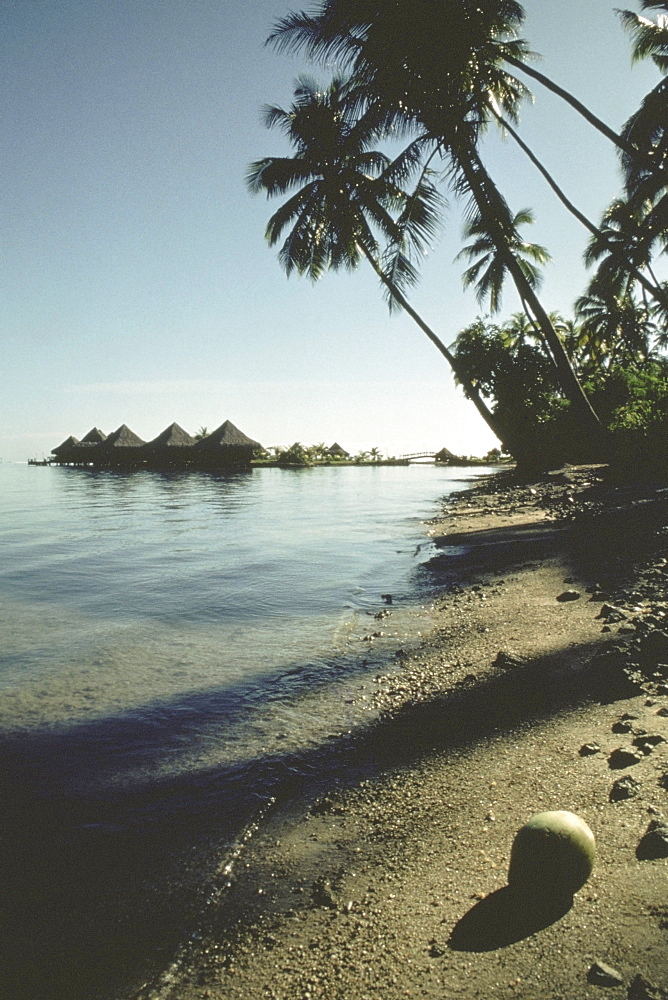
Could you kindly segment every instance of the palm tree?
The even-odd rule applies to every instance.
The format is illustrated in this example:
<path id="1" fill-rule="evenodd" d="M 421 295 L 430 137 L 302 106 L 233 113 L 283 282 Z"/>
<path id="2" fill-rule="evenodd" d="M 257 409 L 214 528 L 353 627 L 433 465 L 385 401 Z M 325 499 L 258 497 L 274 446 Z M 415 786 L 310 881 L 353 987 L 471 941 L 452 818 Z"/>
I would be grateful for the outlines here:
<path id="1" fill-rule="evenodd" d="M 665 168 L 654 161 L 623 132 L 618 134 L 597 116 L 572 94 L 522 59 L 515 57 L 510 53 L 503 57 L 508 63 L 535 80 L 567 103 L 602 135 L 614 144 L 624 157 L 653 174 L 665 175 Z"/>
<path id="2" fill-rule="evenodd" d="M 664 309 L 668 304 L 666 294 L 650 265 L 653 236 L 651 222 L 647 223 L 652 211 L 651 203 L 647 201 L 633 201 L 616 198 L 604 212 L 599 236 L 592 236 L 584 255 L 585 262 L 589 265 L 598 263 L 598 277 L 618 295 L 630 290 L 635 280 L 640 283 L 644 292 L 648 292 Z M 644 279 L 643 268 L 647 270 L 651 280 Z"/>
<path id="3" fill-rule="evenodd" d="M 508 87 L 516 94 L 529 95 L 526 86 L 501 67 L 505 63 L 535 80 L 567 103 L 619 149 L 623 156 L 666 179 L 665 165 L 659 165 L 625 135 L 619 135 L 573 95 L 529 63 L 536 55 L 518 35 L 524 20 L 524 8 L 514 0 L 453 0 L 436 4 L 427 0 L 320 0 L 316 13 L 294 12 L 279 20 L 269 40 L 280 49 L 303 50 L 325 62 L 338 61 L 368 83 L 369 63 L 375 64 L 371 75 L 407 116 L 413 115 L 425 98 L 447 104 L 447 95 L 454 77 L 476 79 L 478 94 L 501 93 Z M 401 59 L 396 58 L 396 40 L 402 43 Z M 644 6 L 666 6 L 646 2 Z"/>
<path id="4" fill-rule="evenodd" d="M 644 143 L 637 141 L 638 136 L 631 133 L 626 126 L 619 135 L 572 94 L 547 76 L 528 63 L 527 59 L 534 57 L 535 53 L 525 51 L 520 53 L 509 51 L 502 54 L 504 61 L 536 81 L 568 104 L 601 134 L 613 143 L 621 154 L 624 162 L 653 176 L 664 184 L 668 181 L 667 164 L 665 159 L 660 160 L 646 148 Z M 642 43 L 637 43 L 635 57 L 640 59 L 651 52 L 657 63 L 664 71 L 668 66 L 666 39 L 666 25 L 660 21 L 658 26 L 664 30 L 655 34 L 650 43 L 646 33 Z M 618 11 L 624 24 L 633 30 L 636 21 L 649 22 L 628 11 Z M 641 0 L 641 6 L 645 9 L 656 8 L 668 10 L 667 0 Z M 657 52 L 662 49 L 664 63 L 663 68 Z"/>
<path id="5" fill-rule="evenodd" d="M 612 131 L 575 98 L 528 64 L 533 55 L 517 34 L 524 17 L 522 6 L 509 0 L 490 0 L 477 6 L 462 0 L 435 6 L 422 0 L 412 0 L 409 11 L 400 2 L 388 3 L 384 0 L 322 0 L 317 15 L 292 14 L 280 21 L 270 38 L 278 47 L 305 48 L 315 57 L 340 59 L 364 81 L 408 119 L 422 124 L 424 105 L 439 106 L 441 120 L 454 96 L 458 100 L 463 84 L 475 98 L 471 103 L 480 129 L 491 116 L 512 136 L 566 207 L 595 237 L 601 238 L 600 230 L 573 204 L 500 110 L 504 106 L 512 119 L 516 111 L 509 109 L 530 92 L 515 78 L 501 69 L 503 61 L 535 78 L 573 106 L 619 147 L 627 161 L 653 175 L 657 163 L 640 153 L 635 145 Z M 663 298 L 662 290 L 641 273 L 635 275 L 645 289 L 659 301 Z M 668 176 L 663 166 L 656 172 L 659 183 L 666 183 Z M 399 39 L 401 47 L 397 57 L 393 40 Z"/>
<path id="6" fill-rule="evenodd" d="M 630 289 L 616 296 L 611 287 L 606 288 L 593 282 L 586 294 L 577 299 L 575 307 L 580 326 L 579 346 L 585 357 L 599 367 L 607 367 L 616 362 L 631 364 L 647 360 L 652 352 L 652 340 L 656 332 L 651 312 L 643 302 L 636 299 Z"/>
<path id="7" fill-rule="evenodd" d="M 320 90 L 314 82 L 304 77 L 297 82 L 294 104 L 287 110 L 275 106 L 264 109 L 267 127 L 280 127 L 296 151 L 293 157 L 268 157 L 250 165 L 246 179 L 252 193 L 266 192 L 269 198 L 296 190 L 270 219 L 265 233 L 271 246 L 285 237 L 278 259 L 288 274 L 295 270 L 316 280 L 328 269 L 355 268 L 365 257 L 394 302 L 406 311 L 445 357 L 467 394 L 494 433 L 512 449 L 513 444 L 448 348 L 409 304 L 401 288 L 416 276 L 410 260 L 410 249 L 422 251 L 435 231 L 440 200 L 428 174 L 422 173 L 414 191 L 406 192 L 397 181 L 406 177 L 415 161 L 410 154 L 393 162 L 387 155 L 370 148 L 380 132 L 377 110 L 372 106 L 358 116 L 359 97 L 356 85 L 336 77 L 327 90 Z M 375 234 L 376 230 L 390 242 L 390 263 L 386 266 Z"/>
<path id="8" fill-rule="evenodd" d="M 465 227 L 465 237 L 473 237 L 473 242 L 461 250 L 455 259 L 463 258 L 473 262 L 463 275 L 464 288 L 475 284 L 477 300 L 481 303 L 489 296 L 490 313 L 495 314 L 500 310 L 503 285 L 508 273 L 507 265 L 504 257 L 499 251 L 482 220 L 481 215 L 477 214 Z M 508 238 L 508 242 L 530 285 L 534 289 L 538 286 L 540 277 L 537 265 L 543 265 L 551 259 L 545 247 L 523 241 L 519 234 L 519 226 L 534 222 L 533 212 L 527 208 L 516 214 L 512 220 L 512 232 Z"/>
<path id="9" fill-rule="evenodd" d="M 645 226 L 651 244 L 659 244 L 664 251 L 668 234 L 668 130 L 668 32 L 668 3 L 654 0 L 642 0 L 640 7 L 659 11 L 656 22 L 627 10 L 619 11 L 622 22 L 632 35 L 634 43 L 632 53 L 634 61 L 649 57 L 664 75 L 658 84 L 645 97 L 640 107 L 626 123 L 622 133 L 628 141 L 640 149 L 658 170 L 625 155 L 622 159 L 625 175 L 626 193 L 633 208 L 649 203 L 650 208 L 645 217 Z"/>
<path id="10" fill-rule="evenodd" d="M 486 228 L 500 258 L 512 279 L 524 308 L 539 329 L 546 347 L 556 367 L 561 389 L 581 421 L 581 431 L 590 438 L 594 449 L 604 448 L 604 442 L 600 423 L 582 388 L 561 340 L 548 314 L 543 306 L 514 251 L 517 235 L 512 223 L 513 217 L 507 204 L 484 167 L 476 149 L 469 143 L 453 151 L 452 155 L 476 206 L 483 224 Z"/>
<path id="11" fill-rule="evenodd" d="M 525 312 L 516 312 L 505 322 L 501 328 L 505 346 L 512 350 L 530 343 L 542 342 L 539 331 L 534 323 Z M 557 330 L 556 314 L 551 314 L 552 321 Z"/>
<path id="12" fill-rule="evenodd" d="M 640 0 L 641 9 L 663 11 L 657 17 L 657 21 L 653 22 L 631 11 L 625 10 L 618 11 L 623 24 L 630 30 L 634 37 L 633 59 L 638 60 L 649 56 L 663 73 L 668 73 L 668 2 L 664 0 Z"/>
<path id="13" fill-rule="evenodd" d="M 516 35 L 524 14 L 520 5 L 512 0 L 493 0 L 475 4 L 466 0 L 435 5 L 424 0 L 412 0 L 409 11 L 402 2 L 388 3 L 384 0 L 322 0 L 317 15 L 293 14 L 280 21 L 270 39 L 280 48 L 305 49 L 315 58 L 338 59 L 351 70 L 358 81 L 360 94 L 384 115 L 385 128 L 399 134 L 409 129 L 419 133 L 412 149 L 436 151 L 448 162 L 451 183 L 457 194 L 468 195 L 519 294 L 539 326 L 557 366 L 562 389 L 581 419 L 583 432 L 598 440 L 601 427 L 578 381 L 560 340 L 513 251 L 513 215 L 480 159 L 477 140 L 490 119 L 490 94 L 505 116 L 515 120 L 519 104 L 527 89 L 500 65 L 508 55 L 518 59 L 528 54 L 526 46 Z"/>
<path id="14" fill-rule="evenodd" d="M 323 462 L 328 456 L 328 450 L 324 441 L 308 447 L 308 455 L 310 460 L 314 462 Z"/>
<path id="15" fill-rule="evenodd" d="M 651 281 L 642 271 L 642 266 L 633 262 L 637 254 L 627 252 L 627 248 L 621 248 L 619 240 L 620 233 L 616 231 L 611 212 L 612 206 L 604 214 L 600 227 L 595 225 L 569 198 L 545 166 L 525 142 L 511 123 L 499 113 L 491 102 L 490 107 L 493 116 L 504 131 L 509 134 L 530 160 L 565 207 L 593 236 L 590 245 L 596 246 L 598 254 L 608 253 L 619 258 L 620 264 L 624 263 L 628 271 L 656 301 L 668 309 L 668 300 L 666 292 L 650 270 Z M 650 231 L 651 227 L 647 225 L 642 229 L 645 237 Z"/>

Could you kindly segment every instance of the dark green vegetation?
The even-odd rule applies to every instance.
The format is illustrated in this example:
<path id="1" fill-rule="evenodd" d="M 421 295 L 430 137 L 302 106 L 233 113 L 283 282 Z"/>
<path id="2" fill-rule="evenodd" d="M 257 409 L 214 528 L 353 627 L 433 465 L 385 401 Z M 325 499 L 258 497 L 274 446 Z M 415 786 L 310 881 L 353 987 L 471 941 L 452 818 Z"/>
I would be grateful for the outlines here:
<path id="1" fill-rule="evenodd" d="M 646 351 L 633 353 L 622 338 L 622 351 L 609 350 L 599 339 L 592 339 L 586 319 L 579 323 L 565 320 L 553 314 L 553 322 L 562 333 L 585 390 L 608 433 L 607 449 L 600 455 L 592 454 L 588 442 L 579 435 L 579 425 L 573 410 L 561 394 L 554 368 L 535 331 L 528 327 L 522 314 L 517 314 L 502 324 L 478 319 L 458 335 L 455 353 L 484 395 L 494 400 L 494 413 L 537 466 L 547 467 L 567 461 L 585 462 L 595 458 L 606 458 L 618 466 L 639 473 L 668 474 L 668 360 L 651 339 Z"/>
<path id="2" fill-rule="evenodd" d="M 662 76 L 619 134 L 602 122 L 573 95 L 533 67 L 529 43 L 520 36 L 525 14 L 521 4 L 507 0 L 321 0 L 309 12 L 291 12 L 276 25 L 269 40 L 277 49 L 302 54 L 337 72 L 328 87 L 300 78 L 291 108 L 267 107 L 266 126 L 283 131 L 293 155 L 268 157 L 251 165 L 247 176 L 250 190 L 287 198 L 268 223 L 267 236 L 283 267 L 316 280 L 328 269 L 354 269 L 364 258 L 378 276 L 391 307 L 404 308 L 445 357 L 462 389 L 508 451 L 524 466 L 547 466 L 565 461 L 642 459 L 653 467 L 661 460 L 668 421 L 668 389 L 664 351 L 668 341 L 668 283 L 659 280 L 651 263 L 668 245 L 668 1 L 641 0 L 641 9 L 657 12 L 655 20 L 631 11 L 618 12 L 633 45 L 633 58 L 651 58 Z M 519 229 L 533 220 L 530 209 L 512 210 L 485 164 L 481 140 L 490 125 L 502 127 L 520 146 L 568 211 L 575 215 L 591 235 L 584 261 L 594 272 L 569 322 L 548 312 L 538 295 L 541 267 L 549 258 L 547 249 L 527 242 Z M 620 162 L 624 187 L 598 225 L 587 218 L 556 182 L 519 134 L 519 111 L 529 92 L 523 78 L 527 76 L 558 95 L 608 139 Z M 405 296 L 418 277 L 419 258 L 435 239 L 448 193 L 463 203 L 466 245 L 459 256 L 469 261 L 463 277 L 494 314 L 500 307 L 503 284 L 512 280 L 524 312 L 499 326 L 480 318 L 449 347 L 421 318 Z"/>
<path id="3" fill-rule="evenodd" d="M 304 445 L 300 442 L 296 442 L 289 447 L 273 446 L 267 449 L 257 447 L 253 456 L 253 465 L 273 465 L 286 468 L 308 467 L 318 465 L 408 465 L 412 460 L 420 458 L 433 458 L 436 462 L 453 466 L 464 466 L 498 464 L 501 459 L 501 452 L 494 448 L 485 456 L 481 458 L 470 456 L 456 456 L 444 448 L 439 453 L 432 455 L 427 454 L 394 456 L 383 457 L 379 449 L 373 446 L 370 450 L 362 450 L 353 456 L 336 444 L 328 448 L 324 443 L 312 445 Z"/>

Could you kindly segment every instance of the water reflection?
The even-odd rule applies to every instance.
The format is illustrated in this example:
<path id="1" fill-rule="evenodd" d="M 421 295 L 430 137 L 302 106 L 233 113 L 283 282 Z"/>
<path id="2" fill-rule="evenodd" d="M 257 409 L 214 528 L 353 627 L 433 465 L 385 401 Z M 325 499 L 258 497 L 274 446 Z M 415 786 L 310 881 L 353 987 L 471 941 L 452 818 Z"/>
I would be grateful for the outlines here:
<path id="1" fill-rule="evenodd" d="M 107 515 L 112 508 L 123 514 L 134 509 L 145 510 L 146 506 L 157 502 L 162 505 L 168 500 L 180 499 L 182 505 L 201 502 L 221 505 L 228 512 L 233 510 L 237 501 L 243 501 L 244 494 L 252 483 L 254 473 L 251 469 L 223 474 L 211 474 L 199 471 L 185 472 L 160 472 L 149 470 L 133 470 L 129 471 L 64 468 L 52 471 L 63 474 L 63 496 L 75 510 L 82 510 L 94 516 Z"/>

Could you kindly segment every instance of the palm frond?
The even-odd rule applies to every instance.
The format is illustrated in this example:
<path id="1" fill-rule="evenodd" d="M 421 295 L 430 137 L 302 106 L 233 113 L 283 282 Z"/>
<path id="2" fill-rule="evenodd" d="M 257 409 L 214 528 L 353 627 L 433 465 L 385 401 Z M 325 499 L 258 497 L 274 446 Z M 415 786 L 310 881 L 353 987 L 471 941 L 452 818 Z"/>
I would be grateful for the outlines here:
<path id="1" fill-rule="evenodd" d="M 552 259 L 550 254 L 546 247 L 536 244 L 523 241 L 518 245 L 517 249 L 520 256 L 520 260 L 524 260 L 530 265 L 532 261 L 541 266 L 549 263 Z"/>
<path id="2" fill-rule="evenodd" d="M 264 192 L 270 197 L 285 194 L 298 185 L 312 181 L 317 174 L 313 164 L 299 158 L 279 157 L 269 157 L 250 164 L 247 170 L 245 181 L 252 194 Z"/>
<path id="3" fill-rule="evenodd" d="M 305 50 L 312 56 L 319 46 L 325 42 L 322 19 L 316 16 L 311 16 L 303 12 L 292 12 L 277 21 L 264 44 L 271 45 L 279 52 L 289 51 L 293 53 L 299 53 Z"/>
<path id="4" fill-rule="evenodd" d="M 365 173 L 374 178 L 378 177 L 387 170 L 391 162 L 387 154 L 377 150 L 369 150 L 360 152 L 349 158 L 354 164 L 355 172 Z"/>
<path id="5" fill-rule="evenodd" d="M 270 246 L 274 246 L 280 239 L 285 229 L 295 218 L 300 219 L 305 212 L 313 205 L 316 200 L 313 189 L 314 185 L 303 188 L 279 207 L 269 220 L 265 232 L 265 236 Z"/>
<path id="6" fill-rule="evenodd" d="M 539 289 L 542 279 L 541 273 L 533 263 L 525 257 L 519 257 L 518 262 L 531 288 L 535 289 Z M 539 263 L 544 263 L 545 261 L 541 259 Z"/>
<path id="7" fill-rule="evenodd" d="M 633 39 L 632 56 L 633 62 L 648 58 L 652 59 L 662 72 L 668 72 L 668 16 L 659 14 L 656 22 L 650 20 L 629 10 L 618 10 L 617 12 L 625 29 L 630 33 Z M 666 9 L 664 5 L 652 4 L 651 8 Z M 648 5 L 643 4 L 644 9 L 650 9 Z"/>
<path id="8" fill-rule="evenodd" d="M 419 279 L 419 273 L 409 258 L 400 250 L 394 247 L 383 255 L 382 268 L 389 283 L 403 293 L 410 287 L 415 285 Z M 386 296 L 390 310 L 397 307 L 397 303 L 386 288 Z"/>
<path id="9" fill-rule="evenodd" d="M 430 164 L 433 158 L 438 152 L 438 146 L 430 135 L 423 133 L 416 137 L 390 161 L 385 172 L 384 177 L 388 182 L 402 187 L 410 183 L 415 176 L 424 172 L 431 178 L 435 177 L 435 173 L 431 171 Z"/>
<path id="10" fill-rule="evenodd" d="M 397 220 L 397 225 L 401 233 L 401 242 L 415 253 L 423 254 L 430 249 L 443 223 L 443 212 L 447 205 L 446 199 L 431 180 L 428 173 L 424 173 L 413 190 L 404 200 L 403 207 Z"/>
<path id="11" fill-rule="evenodd" d="M 482 254 L 491 254 L 494 249 L 494 243 L 487 235 L 481 236 L 472 243 L 465 246 L 459 251 L 455 257 L 455 261 L 462 260 L 472 260 Z M 474 235 L 472 228 L 467 226 L 466 235 L 470 236 Z"/>
<path id="12" fill-rule="evenodd" d="M 470 287 L 478 282 L 481 274 L 483 274 L 491 259 L 491 255 L 486 255 L 481 257 L 473 264 L 464 271 L 462 275 L 462 283 L 464 288 Z"/>
<path id="13" fill-rule="evenodd" d="M 260 109 L 260 118 L 263 125 L 270 129 L 278 127 L 289 136 L 291 125 L 291 118 L 288 112 L 279 106 L 265 105 Z"/>
<path id="14" fill-rule="evenodd" d="M 342 29 L 325 9 L 315 17 L 303 12 L 294 12 L 279 20 L 274 27 L 267 40 L 267 44 L 274 46 L 278 52 L 306 53 L 314 60 L 322 62 L 332 61 L 344 65 L 350 66 L 355 54 L 357 43 L 356 37 Z"/>

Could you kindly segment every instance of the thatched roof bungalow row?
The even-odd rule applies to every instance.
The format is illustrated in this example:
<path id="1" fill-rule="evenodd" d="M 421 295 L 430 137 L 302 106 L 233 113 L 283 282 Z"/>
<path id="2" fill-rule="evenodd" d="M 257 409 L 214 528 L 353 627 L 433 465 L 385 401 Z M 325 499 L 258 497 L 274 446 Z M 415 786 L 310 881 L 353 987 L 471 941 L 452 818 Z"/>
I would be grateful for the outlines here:
<path id="1" fill-rule="evenodd" d="M 105 468 L 202 469 L 241 468 L 250 466 L 253 451 L 261 446 L 228 421 L 198 441 L 174 422 L 150 442 L 145 442 L 124 424 L 108 436 L 94 427 L 81 441 L 71 436 L 51 451 L 56 464 Z"/>

